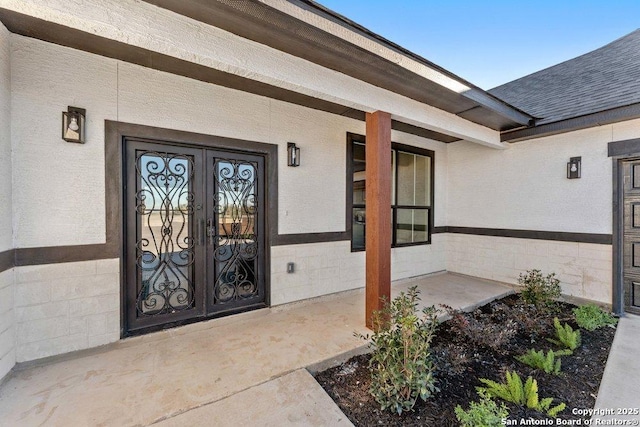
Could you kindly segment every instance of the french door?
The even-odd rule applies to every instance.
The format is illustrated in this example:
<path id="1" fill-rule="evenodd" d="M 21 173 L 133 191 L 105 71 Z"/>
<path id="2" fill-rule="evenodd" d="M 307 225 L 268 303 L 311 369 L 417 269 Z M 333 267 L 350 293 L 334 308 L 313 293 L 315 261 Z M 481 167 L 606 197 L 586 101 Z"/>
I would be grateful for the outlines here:
<path id="1" fill-rule="evenodd" d="M 135 334 L 266 306 L 265 276 L 264 157 L 249 153 L 177 146 L 148 141 L 126 140 L 125 145 L 125 174 L 126 178 L 125 203 L 125 334 Z"/>

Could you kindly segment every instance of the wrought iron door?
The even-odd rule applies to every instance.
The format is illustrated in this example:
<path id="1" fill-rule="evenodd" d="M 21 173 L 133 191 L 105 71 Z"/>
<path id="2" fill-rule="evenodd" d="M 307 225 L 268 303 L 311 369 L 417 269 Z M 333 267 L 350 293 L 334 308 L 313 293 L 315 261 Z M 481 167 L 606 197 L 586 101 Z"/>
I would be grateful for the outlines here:
<path id="1" fill-rule="evenodd" d="M 264 249 L 263 210 L 264 202 L 262 176 L 262 158 L 257 156 L 211 152 L 207 156 L 207 170 L 208 176 L 207 189 L 211 192 L 208 197 L 208 210 L 211 214 L 207 221 L 208 248 L 207 253 L 208 274 L 207 281 L 207 307 L 210 312 L 222 312 L 243 306 L 256 304 L 265 300 L 263 257 Z"/>
<path id="2" fill-rule="evenodd" d="M 640 314 L 640 161 L 631 161 L 623 163 L 624 183 L 624 216 L 623 269 L 624 299 L 625 311 L 636 314 Z"/>
<path id="3" fill-rule="evenodd" d="M 263 157 L 246 154 L 219 152 L 206 149 L 183 147 L 136 141 L 126 141 L 126 218 L 125 241 L 126 260 L 125 275 L 125 334 L 134 334 L 254 308 L 264 307 L 266 302 L 264 279 L 264 207 Z"/>

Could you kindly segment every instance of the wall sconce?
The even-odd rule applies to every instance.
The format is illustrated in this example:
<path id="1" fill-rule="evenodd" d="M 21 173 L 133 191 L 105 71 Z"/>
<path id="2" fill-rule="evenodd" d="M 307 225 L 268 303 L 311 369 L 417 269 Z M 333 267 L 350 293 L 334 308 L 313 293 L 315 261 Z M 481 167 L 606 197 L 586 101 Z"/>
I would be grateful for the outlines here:
<path id="1" fill-rule="evenodd" d="M 66 142 L 85 143 L 85 125 L 86 109 L 68 106 L 68 111 L 62 113 L 62 137 Z"/>
<path id="2" fill-rule="evenodd" d="M 567 164 L 567 178 L 570 179 L 574 179 L 581 178 L 581 157 L 571 157 L 569 162 Z"/>
<path id="3" fill-rule="evenodd" d="M 292 167 L 296 167 L 300 165 L 300 148 L 295 146 L 297 145 L 294 143 L 289 142 L 288 144 L 287 142 L 287 165 Z"/>

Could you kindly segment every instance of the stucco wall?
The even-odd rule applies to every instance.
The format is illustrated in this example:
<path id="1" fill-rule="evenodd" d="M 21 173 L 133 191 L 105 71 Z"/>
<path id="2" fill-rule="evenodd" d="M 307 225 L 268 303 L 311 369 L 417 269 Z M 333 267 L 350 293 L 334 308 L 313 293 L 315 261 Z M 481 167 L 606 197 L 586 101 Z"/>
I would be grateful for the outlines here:
<path id="1" fill-rule="evenodd" d="M 100 243 L 105 241 L 104 162 L 104 120 L 114 120 L 267 143 L 278 144 L 279 234 L 337 232 L 345 230 L 346 132 L 365 133 L 364 122 L 330 114 L 133 65 L 12 34 L 12 71 L 18 77 L 12 81 L 14 125 L 12 129 L 16 161 L 22 165 L 14 174 L 16 241 L 18 247 L 32 247 Z M 117 264 L 109 264 L 110 271 L 100 271 L 101 260 L 96 266 L 90 262 L 16 268 L 16 305 L 19 335 L 18 360 L 25 361 L 106 343 L 119 339 L 115 326 L 119 321 L 119 281 Z M 364 286 L 364 253 L 351 253 L 348 242 L 336 242 L 272 247 L 272 304 L 279 304 L 329 293 Z M 398 279 L 445 269 L 444 242 L 441 236 L 434 236 L 433 245 L 393 249 L 392 278 Z M 391 138 L 396 142 L 435 150 L 435 225 L 445 225 L 447 145 L 395 131 Z M 69 105 L 87 109 L 87 143 L 83 145 L 67 143 L 60 138 L 60 114 Z M 286 142 L 295 142 L 301 149 L 302 166 L 296 168 L 286 167 Z M 297 273 L 287 275 L 285 269 L 290 260 L 299 266 Z"/>
<path id="2" fill-rule="evenodd" d="M 606 156 L 608 142 L 640 137 L 640 120 L 631 121 L 521 142 L 504 151 L 489 150 L 470 143 L 456 143 L 449 147 L 448 191 L 448 226 L 515 229 L 606 234 L 612 234 L 612 160 Z M 454 234 L 447 235 L 447 270 L 516 284 L 519 273 L 535 268 L 548 272 L 556 272 L 561 281 L 564 293 L 610 304 L 612 289 L 612 245 L 603 245 Z M 566 163 L 574 156 L 582 156 L 582 178 L 573 180 L 566 179 Z"/>
<path id="3" fill-rule="evenodd" d="M 611 233 L 612 190 L 611 161 L 607 156 L 607 143 L 612 140 L 612 125 L 516 143 L 506 150 L 499 151 L 464 142 L 452 144 L 449 148 L 449 171 L 448 226 L 456 226 L 593 233 Z M 582 156 L 582 179 L 566 179 L 566 163 L 574 156 Z"/>
<path id="4" fill-rule="evenodd" d="M 0 22 L 0 252 L 13 248 L 12 235 L 12 190 L 11 133 L 11 66 L 10 43 L 10 35 L 6 28 Z"/>
<path id="5" fill-rule="evenodd" d="M 0 22 L 0 253 L 13 248 L 12 205 L 12 162 L 10 125 L 11 121 L 11 77 L 10 34 Z M 15 365 L 15 325 L 13 305 L 14 287 L 14 273 L 13 268 L 0 273 L 0 379 Z"/>

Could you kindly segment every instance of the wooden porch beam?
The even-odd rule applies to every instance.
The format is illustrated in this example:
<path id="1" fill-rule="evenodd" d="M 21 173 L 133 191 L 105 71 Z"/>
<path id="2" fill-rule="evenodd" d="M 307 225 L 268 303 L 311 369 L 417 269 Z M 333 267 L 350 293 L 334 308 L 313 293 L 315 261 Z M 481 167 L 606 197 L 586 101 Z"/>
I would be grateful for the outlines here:
<path id="1" fill-rule="evenodd" d="M 365 321 L 368 328 L 373 329 L 372 315 L 374 311 L 382 308 L 382 296 L 390 300 L 391 264 L 391 118 L 389 113 L 378 111 L 366 114 L 366 253 L 366 292 Z"/>

